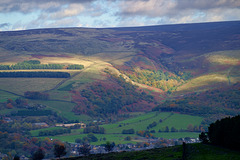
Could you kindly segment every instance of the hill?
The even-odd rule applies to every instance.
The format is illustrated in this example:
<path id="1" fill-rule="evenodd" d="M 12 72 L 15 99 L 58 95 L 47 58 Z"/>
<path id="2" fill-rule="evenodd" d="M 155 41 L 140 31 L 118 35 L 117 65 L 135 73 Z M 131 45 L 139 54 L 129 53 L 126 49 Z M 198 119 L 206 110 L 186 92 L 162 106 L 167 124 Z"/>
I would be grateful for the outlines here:
<path id="1" fill-rule="evenodd" d="M 145 142 L 154 137 L 173 138 L 197 138 L 200 131 L 206 131 L 207 125 L 222 117 L 240 115 L 240 29 L 240 21 L 221 22 L 137 27 L 115 28 L 65 28 L 37 29 L 20 31 L 0 32 L 0 126 L 4 132 L 0 132 L 4 146 L 0 152 L 12 154 L 20 153 L 29 157 L 39 147 L 44 147 L 48 152 L 52 151 L 49 145 L 55 143 L 59 139 L 66 142 L 87 141 L 93 144 L 103 144 L 107 141 L 113 141 L 119 144 Z M 191 145 L 190 156 L 201 159 L 205 159 L 205 154 L 216 159 L 226 158 L 231 159 L 232 153 L 228 156 L 229 152 L 201 145 Z M 145 157 L 158 156 L 171 159 L 181 158 L 181 147 L 179 146 L 166 151 L 167 155 L 159 155 L 162 150 L 152 150 L 150 155 L 145 151 L 136 153 L 145 154 L 140 156 Z M 81 121 L 87 124 L 86 130 L 75 125 L 70 128 L 54 127 L 58 123 L 64 123 L 73 124 Z M 109 156 L 118 156 L 135 157 L 131 153 L 115 154 Z M 89 134 L 88 130 L 94 130 L 95 135 Z M 203 150 L 208 147 L 214 154 Z M 96 137 L 94 143 L 89 137 Z M 49 136 L 54 139 L 52 142 Z"/>
<path id="2" fill-rule="evenodd" d="M 196 104 L 202 98 L 201 94 L 206 92 L 210 93 L 217 89 L 221 92 L 227 92 L 227 94 L 216 95 L 226 101 L 228 95 L 232 95 L 234 101 L 230 101 L 228 105 L 236 107 L 231 107 L 221 104 L 213 106 L 215 111 L 219 108 L 230 110 L 229 112 L 223 114 L 223 116 L 239 113 L 239 92 L 231 92 L 232 88 L 238 90 L 240 59 L 240 40 L 239 21 L 222 22 L 191 24 L 165 25 L 159 26 L 134 27 L 118 28 L 67 28 L 37 29 L 20 31 L 0 32 L 0 65 L 14 65 L 25 61 L 38 60 L 43 66 L 51 64 L 65 65 L 83 65 L 85 69 L 79 70 L 73 70 L 59 69 L 62 71 L 70 73 L 71 77 L 67 78 L 26 78 L 0 78 L 1 100 L 3 103 L 6 96 L 13 97 L 17 96 L 24 97 L 24 93 L 28 91 L 43 92 L 48 94 L 50 101 L 69 103 L 68 111 L 72 111 L 77 115 L 84 115 L 105 119 L 106 115 L 116 115 L 132 112 L 150 111 L 167 99 L 170 101 L 183 98 L 184 99 L 190 95 L 196 95 L 189 103 Z M 206 107 L 213 102 L 206 97 L 203 98 L 207 101 Z M 52 103 L 48 108 L 57 108 Z M 184 113 L 191 113 L 192 109 L 184 111 Z M 39 71 L 45 71 L 43 68 Z"/>

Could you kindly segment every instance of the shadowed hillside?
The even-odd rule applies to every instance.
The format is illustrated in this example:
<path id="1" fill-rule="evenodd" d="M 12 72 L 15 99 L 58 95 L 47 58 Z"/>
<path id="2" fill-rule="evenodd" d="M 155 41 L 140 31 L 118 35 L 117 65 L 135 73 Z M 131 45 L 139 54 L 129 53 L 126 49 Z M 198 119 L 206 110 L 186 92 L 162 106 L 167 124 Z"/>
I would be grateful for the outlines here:
<path id="1" fill-rule="evenodd" d="M 92 115 L 114 113 L 114 114 L 127 112 L 142 111 L 144 107 L 148 112 L 167 98 L 177 98 L 193 94 L 197 94 L 221 87 L 230 88 L 240 81 L 239 69 L 240 65 L 240 21 L 234 21 L 232 22 L 222 22 L 191 24 L 168 25 L 140 27 L 110 28 L 68 28 L 40 29 L 20 31 L 0 32 L 0 63 L 3 65 L 9 65 L 18 63 L 27 60 L 39 60 L 43 64 L 77 64 L 84 65 L 84 69 L 80 71 L 67 71 L 73 76 L 67 79 L 51 81 L 51 85 L 46 84 L 43 89 L 42 84 L 32 79 L 26 81 L 34 86 L 29 88 L 23 79 L 14 79 L 14 83 L 10 78 L 2 78 L 0 88 L 5 93 L 15 93 L 23 96 L 25 92 L 30 90 L 46 92 L 50 95 L 50 100 L 62 100 L 72 102 L 76 104 L 73 111 L 78 114 L 87 114 Z M 136 87 L 128 87 L 133 84 Z M 114 96 L 110 93 L 117 93 Z M 116 105 L 114 109 L 110 107 Z M 128 83 L 123 82 L 121 78 Z M 108 94 L 112 95 L 111 99 Z M 120 79 L 116 78 L 120 75 Z M 121 97 L 117 97 L 120 93 Z"/>

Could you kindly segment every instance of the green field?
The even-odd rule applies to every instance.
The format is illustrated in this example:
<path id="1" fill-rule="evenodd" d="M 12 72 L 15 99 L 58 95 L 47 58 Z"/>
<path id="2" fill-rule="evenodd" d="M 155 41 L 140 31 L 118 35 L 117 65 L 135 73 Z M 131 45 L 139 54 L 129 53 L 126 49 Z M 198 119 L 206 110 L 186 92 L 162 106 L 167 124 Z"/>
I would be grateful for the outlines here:
<path id="1" fill-rule="evenodd" d="M 0 115 L 7 115 L 11 113 L 12 112 L 16 112 L 21 110 L 25 110 L 23 109 L 14 108 L 12 109 L 6 109 L 0 110 Z"/>
<path id="2" fill-rule="evenodd" d="M 165 133 L 167 132 L 163 132 L 159 133 L 155 133 L 153 134 L 157 137 L 169 139 L 176 139 L 188 137 L 193 138 L 198 138 L 200 133 L 196 132 L 171 132 Z"/>
<path id="3" fill-rule="evenodd" d="M 53 131 L 54 130 L 63 129 L 63 127 L 48 127 L 50 128 L 46 128 L 35 130 L 30 131 L 31 135 L 31 136 L 36 137 L 38 136 L 40 131 L 44 131 L 48 130 Z"/>
<path id="4" fill-rule="evenodd" d="M 150 112 L 145 114 L 141 114 L 133 118 L 131 118 L 112 124 L 108 124 L 102 125 L 100 126 L 105 128 L 106 132 L 105 134 L 95 134 L 99 141 L 90 144 L 96 144 L 94 145 L 106 143 L 102 141 L 99 140 L 105 137 L 108 141 L 113 141 L 117 144 L 122 143 L 120 144 L 127 143 L 135 143 L 139 141 L 141 141 L 139 136 L 135 134 L 122 134 L 122 130 L 125 129 L 129 129 L 133 128 L 136 131 L 143 130 L 147 130 L 147 126 L 154 121 L 159 122 L 159 119 L 162 119 L 164 121 L 162 123 L 158 123 L 158 125 L 150 130 L 155 129 L 157 133 L 152 133 L 157 137 L 172 139 L 184 138 L 186 137 L 197 138 L 199 135 L 199 133 L 193 132 L 162 132 L 158 133 L 158 130 L 163 128 L 166 126 L 170 127 L 168 128 L 174 127 L 178 129 L 187 129 L 188 124 L 196 125 L 200 125 L 200 124 L 203 119 L 202 117 L 193 116 L 174 113 L 166 112 L 159 113 L 155 112 Z M 87 136 L 87 134 L 83 134 L 83 129 L 72 129 L 70 134 L 61 135 L 49 137 L 53 139 L 57 139 L 68 142 L 75 142 L 75 139 L 80 138 Z M 40 130 L 31 131 L 33 136 L 37 136 L 39 131 L 42 131 Z M 125 141 L 124 138 L 128 136 L 129 136 L 133 139 L 130 141 Z M 135 138 L 138 137 L 137 141 Z M 63 108 L 62 112 L 65 109 Z M 50 128 L 53 129 L 57 129 L 55 128 Z"/>
<path id="5" fill-rule="evenodd" d="M 0 90 L 0 104 L 2 102 L 6 102 L 8 98 L 9 99 L 15 100 L 15 99 L 19 97 L 17 96 L 7 92 L 3 91 Z"/>
<path id="6" fill-rule="evenodd" d="M 203 119 L 202 117 L 186 115 L 173 113 L 165 112 L 159 113 L 155 112 L 151 112 L 134 118 L 132 118 L 122 121 L 112 124 L 102 125 L 106 130 L 107 133 L 122 133 L 123 128 L 124 129 L 129 129 L 133 128 L 136 131 L 142 130 L 146 130 L 148 125 L 154 122 L 154 121 L 157 122 L 157 126 L 149 130 L 155 130 L 156 132 L 160 129 L 164 129 L 167 125 L 169 128 L 174 127 L 179 130 L 180 129 L 187 129 L 187 128 L 189 124 L 196 125 L 200 125 Z M 160 124 L 159 121 L 161 118 L 162 122 Z"/>
<path id="7" fill-rule="evenodd" d="M 92 145 L 98 145 L 105 144 L 107 140 L 108 141 L 115 142 L 115 144 L 122 144 L 131 143 L 135 143 L 138 141 L 125 141 L 124 138 L 128 136 L 139 137 L 135 135 L 133 136 L 134 135 L 125 134 L 127 135 L 119 134 L 94 134 L 98 139 L 98 141 L 96 142 L 91 142 Z M 66 142 L 70 142 L 74 143 L 77 138 L 82 138 L 88 135 L 86 134 L 74 134 L 70 135 L 63 135 L 55 136 L 51 136 L 48 138 L 56 139 Z M 106 138 L 106 141 L 101 140 L 100 142 L 100 138 L 101 139 L 105 138 Z M 42 137 L 40 138 L 44 138 L 46 137 Z"/>
<path id="8" fill-rule="evenodd" d="M 105 144 L 107 140 L 108 141 L 115 142 L 115 144 L 121 144 L 132 143 L 134 144 L 138 142 L 144 142 L 144 140 L 141 140 L 141 137 L 134 134 L 94 134 L 98 139 L 98 141 L 96 142 L 91 142 L 92 145 L 98 145 Z M 193 138 L 197 138 L 199 137 L 199 133 L 191 132 L 173 132 L 175 133 L 170 132 L 168 133 L 157 133 L 153 135 L 157 135 L 156 136 L 161 138 L 172 139 L 176 139 L 188 137 Z M 82 138 L 87 136 L 87 134 L 83 134 L 79 133 L 80 134 L 73 133 L 69 135 L 50 136 L 49 138 L 56 139 L 67 142 L 74 143 L 77 138 Z M 129 136 L 133 139 L 131 141 L 127 141 L 123 139 L 126 137 Z M 106 141 L 101 140 L 99 139 L 104 139 L 102 138 L 106 138 Z M 37 135 L 37 132 L 32 132 L 36 135 Z M 46 137 L 42 137 L 40 138 L 44 138 Z M 136 138 L 138 139 L 135 139 Z"/>
<path id="9" fill-rule="evenodd" d="M 0 89 L 6 90 L 17 94 L 24 95 L 24 92 L 29 91 L 43 91 L 51 89 L 54 87 L 64 79 L 60 78 L 0 78 Z"/>
<path id="10" fill-rule="evenodd" d="M 85 115 L 75 115 L 72 111 L 73 108 L 75 104 L 73 103 L 68 102 L 54 101 L 44 101 L 34 100 L 30 100 L 33 102 L 43 104 L 47 106 L 47 108 L 52 110 L 56 112 L 61 116 L 62 116 L 67 119 L 70 120 L 77 120 L 85 122 L 91 120 L 91 118 L 89 116 Z"/>

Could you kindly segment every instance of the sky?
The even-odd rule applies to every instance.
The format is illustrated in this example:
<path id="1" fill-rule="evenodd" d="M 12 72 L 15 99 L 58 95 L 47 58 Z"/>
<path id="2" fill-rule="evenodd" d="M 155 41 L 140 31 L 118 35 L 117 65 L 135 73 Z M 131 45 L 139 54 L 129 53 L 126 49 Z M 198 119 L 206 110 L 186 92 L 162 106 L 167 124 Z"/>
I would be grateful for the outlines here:
<path id="1" fill-rule="evenodd" d="M 82 27 L 101 28 L 110 27 L 146 26 L 152 25 L 173 24 L 191 23 L 240 20 L 240 0 L 0 0 L 0 31 L 23 30 L 29 29 L 44 28 Z"/>

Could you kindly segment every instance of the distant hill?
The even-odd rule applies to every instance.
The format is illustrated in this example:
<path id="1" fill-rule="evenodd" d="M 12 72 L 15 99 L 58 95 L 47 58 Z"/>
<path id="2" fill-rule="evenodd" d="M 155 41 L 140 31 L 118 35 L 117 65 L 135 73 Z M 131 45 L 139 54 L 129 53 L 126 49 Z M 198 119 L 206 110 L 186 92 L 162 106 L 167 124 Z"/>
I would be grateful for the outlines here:
<path id="1" fill-rule="evenodd" d="M 50 96 L 50 100 L 63 100 L 76 105 L 70 109 L 77 114 L 87 114 L 91 116 L 113 114 L 141 111 L 150 111 L 167 99 L 168 105 L 170 106 L 178 103 L 178 99 L 185 98 L 191 95 L 190 100 L 183 103 L 194 104 L 203 99 L 202 93 L 211 94 L 217 90 L 228 94 L 216 94 L 223 102 L 216 105 L 212 105 L 213 101 L 205 97 L 207 104 L 216 108 L 212 110 L 221 110 L 221 114 L 226 115 L 239 113 L 239 102 L 240 96 L 238 90 L 240 78 L 240 21 L 233 21 L 231 22 L 221 22 L 154 26 L 138 27 L 108 28 L 58 28 L 0 32 L 0 64 L 9 65 L 28 60 L 39 60 L 43 64 L 79 64 L 84 65 L 84 69 L 80 71 L 68 71 L 73 77 L 63 80 L 46 80 L 44 87 L 40 82 L 33 79 L 28 79 L 27 82 L 22 79 L 8 79 L 4 78 L 0 79 L 0 88 L 3 95 L 11 93 L 23 96 L 26 91 L 34 91 L 47 92 Z M 235 101 L 224 103 L 229 95 Z M 192 109 L 183 111 L 188 113 L 192 113 Z M 32 84 L 31 88 L 26 84 Z M 170 102 L 173 100 L 174 104 Z"/>

